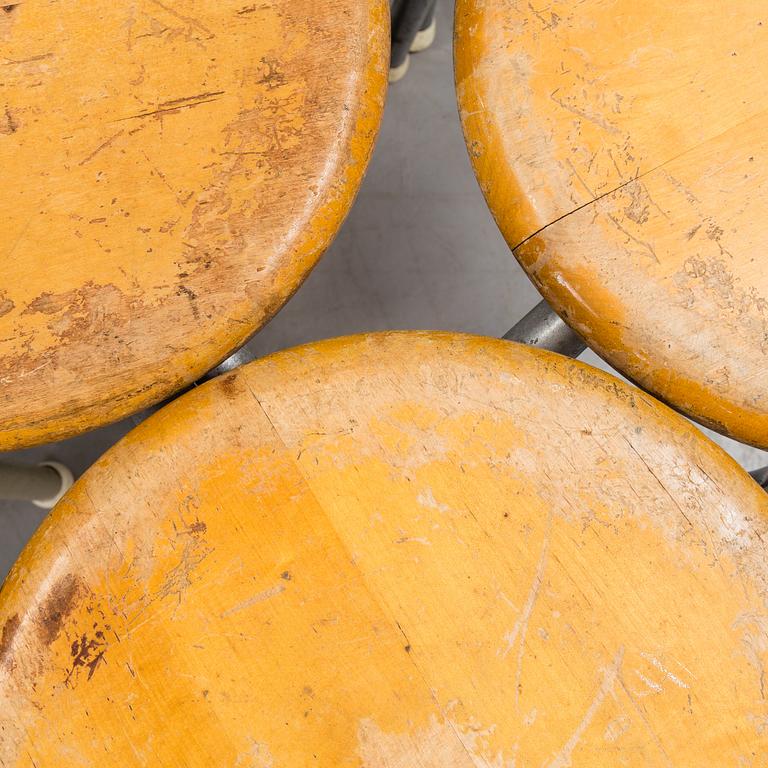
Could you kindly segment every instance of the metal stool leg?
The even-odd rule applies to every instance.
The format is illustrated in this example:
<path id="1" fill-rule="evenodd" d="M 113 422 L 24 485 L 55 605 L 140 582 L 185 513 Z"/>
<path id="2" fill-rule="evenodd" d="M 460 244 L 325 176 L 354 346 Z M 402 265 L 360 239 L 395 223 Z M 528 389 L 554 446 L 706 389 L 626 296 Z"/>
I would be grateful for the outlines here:
<path id="1" fill-rule="evenodd" d="M 768 466 L 753 471 L 749 473 L 757 483 L 767 491 L 768 491 Z"/>
<path id="2" fill-rule="evenodd" d="M 553 311 L 546 301 L 542 300 L 511 329 L 502 337 L 505 339 L 549 350 L 574 358 L 578 357 L 587 347 L 583 340 Z"/>
<path id="3" fill-rule="evenodd" d="M 27 500 L 39 507 L 49 509 L 54 506 L 74 482 L 73 474 L 69 469 L 60 463 L 50 461 L 35 467 L 28 467 L 0 464 L 0 498 L 12 500 Z"/>
<path id="4" fill-rule="evenodd" d="M 587 347 L 583 340 L 550 308 L 546 301 L 541 301 L 512 328 L 502 338 L 520 343 L 553 351 L 574 358 L 578 357 Z M 768 466 L 749 473 L 762 488 L 768 491 Z"/>
<path id="5" fill-rule="evenodd" d="M 434 10 L 435 0 L 402 0 L 391 4 L 392 16 L 392 21 L 390 73 L 390 82 L 394 82 L 402 78 L 407 70 L 411 47 L 417 34 L 431 23 L 430 13 Z"/>
<path id="6" fill-rule="evenodd" d="M 409 49 L 410 53 L 417 53 L 425 50 L 431 46 L 434 41 L 436 32 L 436 10 L 437 4 L 436 0 L 431 0 L 427 13 Z"/>
<path id="7" fill-rule="evenodd" d="M 236 369 L 253 361 L 256 357 L 244 346 L 243 346 L 202 377 L 196 384 L 200 384 Z"/>

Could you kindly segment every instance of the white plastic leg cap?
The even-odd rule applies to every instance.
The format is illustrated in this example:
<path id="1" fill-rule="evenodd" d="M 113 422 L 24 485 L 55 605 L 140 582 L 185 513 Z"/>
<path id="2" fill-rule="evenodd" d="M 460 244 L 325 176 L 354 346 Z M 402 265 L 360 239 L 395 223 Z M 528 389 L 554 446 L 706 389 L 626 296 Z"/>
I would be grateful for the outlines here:
<path id="1" fill-rule="evenodd" d="M 434 16 L 430 24 L 426 29 L 419 31 L 416 35 L 410 48 L 410 53 L 417 53 L 425 50 L 433 44 L 436 34 L 436 19 Z"/>
<path id="2" fill-rule="evenodd" d="M 43 509 L 52 509 L 64 495 L 74 482 L 74 476 L 70 469 L 61 463 L 54 461 L 48 461 L 40 464 L 41 467 L 49 467 L 55 470 L 59 475 L 61 479 L 61 486 L 59 491 L 53 498 L 42 500 L 33 500 L 32 503 L 36 506 Z"/>
<path id="3" fill-rule="evenodd" d="M 396 67 L 390 68 L 389 73 L 389 83 L 394 83 L 402 79 L 405 75 L 409 67 L 410 61 L 410 54 L 405 59 L 402 64 Z"/>

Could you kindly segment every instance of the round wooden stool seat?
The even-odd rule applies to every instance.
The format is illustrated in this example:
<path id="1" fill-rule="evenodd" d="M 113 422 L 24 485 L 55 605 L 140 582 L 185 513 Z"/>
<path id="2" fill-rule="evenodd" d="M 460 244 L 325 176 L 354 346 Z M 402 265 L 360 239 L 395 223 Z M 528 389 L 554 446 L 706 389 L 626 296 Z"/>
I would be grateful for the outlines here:
<path id="1" fill-rule="evenodd" d="M 163 399 L 212 368 L 268 320 L 296 289 L 335 234 L 361 180 L 379 123 L 386 86 L 389 37 L 386 0 L 261 0 L 202 0 L 118 2 L 74 0 L 66 3 L 19 2 L 0 8 L 0 451 L 60 438 L 107 423 Z"/>
<path id="2" fill-rule="evenodd" d="M 546 4 L 492 0 L 458 0 L 456 10 L 456 84 L 466 141 L 482 190 L 510 248 L 547 300 L 601 356 L 630 378 L 695 419 L 740 440 L 768 448 L 768 270 L 764 269 L 768 235 L 764 220 L 768 204 L 768 100 L 762 63 L 768 55 L 768 19 L 761 4 L 746 0 L 724 3 L 700 0 L 680 4 L 626 0 L 559 0 Z"/>
<path id="3" fill-rule="evenodd" d="M 367 768 L 513 766 L 762 766 L 768 758 L 765 668 L 768 663 L 768 497 L 736 464 L 680 416 L 606 374 L 560 356 L 500 341 L 448 334 L 405 333 L 343 339 L 283 352 L 198 388 L 157 413 L 106 454 L 72 489 L 33 538 L 0 592 L 0 765 L 44 768 L 104 764 L 183 766 L 363 766 Z"/>

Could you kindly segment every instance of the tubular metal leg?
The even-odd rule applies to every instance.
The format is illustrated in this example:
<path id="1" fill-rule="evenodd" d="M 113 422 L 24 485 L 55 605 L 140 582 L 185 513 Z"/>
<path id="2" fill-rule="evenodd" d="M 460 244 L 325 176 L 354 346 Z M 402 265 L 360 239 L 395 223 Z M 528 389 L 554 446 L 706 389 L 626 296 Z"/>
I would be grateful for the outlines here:
<path id="1" fill-rule="evenodd" d="M 200 384 L 211 379 L 231 371 L 253 361 L 255 358 L 249 351 L 247 347 L 243 346 L 227 358 L 215 368 L 210 371 L 201 378 L 197 383 Z"/>
<path id="2" fill-rule="evenodd" d="M 54 506 L 73 483 L 74 479 L 70 469 L 57 462 L 46 462 L 36 467 L 28 467 L 0 464 L 0 499 L 27 500 L 42 508 L 49 509 Z"/>
<path id="3" fill-rule="evenodd" d="M 427 0 L 427 10 L 423 17 L 417 33 L 411 42 L 409 49 L 409 53 L 418 53 L 423 51 L 430 47 L 434 41 L 436 30 L 436 16 L 437 4 L 436 0 Z"/>
<path id="4" fill-rule="evenodd" d="M 753 471 L 749 473 L 757 483 L 767 491 L 768 491 L 768 466 Z"/>
<path id="5" fill-rule="evenodd" d="M 154 413 L 161 410 L 167 405 L 181 397 L 196 387 L 212 379 L 227 373 L 253 361 L 255 357 L 244 345 L 215 367 L 202 376 L 190 385 L 174 393 L 164 400 L 154 405 L 149 406 L 139 413 L 133 414 L 130 418 L 135 428 Z M 2 492 L 0 488 L 0 498 L 2 498 Z"/>
<path id="6" fill-rule="evenodd" d="M 416 36 L 429 20 L 434 6 L 434 0 L 397 0 L 391 3 L 392 22 L 391 53 L 390 70 L 397 72 L 403 68 L 408 58 L 411 46 Z"/>
<path id="7" fill-rule="evenodd" d="M 574 358 L 578 357 L 587 347 L 583 340 L 550 308 L 546 301 L 541 301 L 511 329 L 502 338 L 552 351 Z M 749 473 L 758 484 L 768 492 L 768 466 Z"/>
<path id="8" fill-rule="evenodd" d="M 542 300 L 512 328 L 502 338 L 555 352 L 574 358 L 578 357 L 587 347 L 583 340 L 553 311 L 546 301 Z"/>

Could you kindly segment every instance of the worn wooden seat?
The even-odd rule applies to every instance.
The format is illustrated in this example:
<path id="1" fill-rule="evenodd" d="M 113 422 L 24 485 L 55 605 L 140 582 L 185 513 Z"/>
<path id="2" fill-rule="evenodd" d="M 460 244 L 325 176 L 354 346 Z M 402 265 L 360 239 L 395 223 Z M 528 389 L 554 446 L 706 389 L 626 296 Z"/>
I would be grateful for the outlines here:
<path id="1" fill-rule="evenodd" d="M 277 354 L 195 389 L 149 419 L 103 457 L 61 501 L 23 553 L 0 594 L 0 765 L 44 768 L 103 764 L 185 766 L 365 766 L 369 768 L 511 766 L 759 766 L 768 762 L 768 706 L 763 691 L 768 652 L 768 497 L 735 463 L 680 416 L 610 376 L 560 356 L 505 342 L 456 335 L 401 332 L 327 342 Z"/>
<path id="2" fill-rule="evenodd" d="M 56 439 L 103 424 L 158 401 L 209 370 L 260 327 L 296 289 L 335 234 L 359 184 L 378 127 L 385 90 L 389 40 L 388 6 L 385 0 L 262 0 L 203 0 L 118 2 L 73 0 L 67 3 L 19 2 L 0 7 L 0 450 Z"/>
<path id="3" fill-rule="evenodd" d="M 456 10 L 456 82 L 465 135 L 474 167 L 491 209 L 515 255 L 551 305 L 612 365 L 685 413 L 724 433 L 759 446 L 768 447 L 768 271 L 764 267 L 768 236 L 764 220 L 768 204 L 768 98 L 762 63 L 768 54 L 768 22 L 763 5 L 746 0 L 727 3 L 698 0 L 681 4 L 619 0 L 558 1 L 546 4 L 492 0 L 458 0 Z"/>

